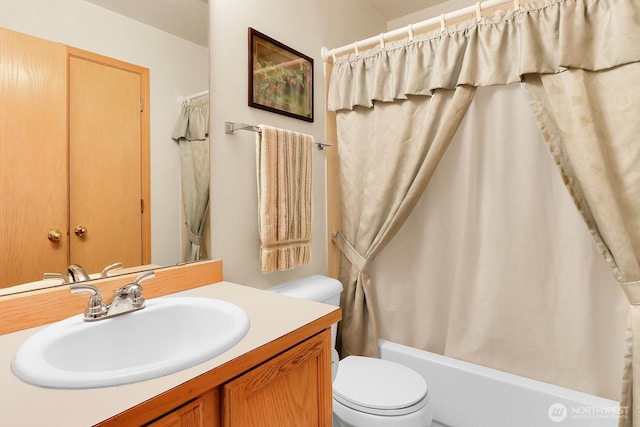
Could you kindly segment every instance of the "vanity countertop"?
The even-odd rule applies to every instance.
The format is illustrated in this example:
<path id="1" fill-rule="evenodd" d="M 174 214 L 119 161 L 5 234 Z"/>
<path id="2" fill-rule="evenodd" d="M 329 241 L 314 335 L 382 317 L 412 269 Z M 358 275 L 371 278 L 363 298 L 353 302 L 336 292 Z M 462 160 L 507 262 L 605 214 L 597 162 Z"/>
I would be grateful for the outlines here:
<path id="1" fill-rule="evenodd" d="M 225 281 L 193 289 L 186 292 L 188 296 L 216 298 L 231 302 L 243 308 L 251 320 L 250 330 L 242 340 L 228 351 L 206 362 L 173 374 L 154 379 L 121 386 L 78 390 L 48 389 L 24 383 L 12 373 L 11 363 L 18 348 L 25 339 L 45 326 L 25 330 L 0 336 L 0 426 L 29 427 L 46 425 L 71 427 L 76 426 L 84 427 L 94 425 L 164 392 L 231 361 L 336 311 L 338 307 L 307 301 L 300 300 Z M 320 324 L 318 332 L 331 324 L 324 325 Z"/>

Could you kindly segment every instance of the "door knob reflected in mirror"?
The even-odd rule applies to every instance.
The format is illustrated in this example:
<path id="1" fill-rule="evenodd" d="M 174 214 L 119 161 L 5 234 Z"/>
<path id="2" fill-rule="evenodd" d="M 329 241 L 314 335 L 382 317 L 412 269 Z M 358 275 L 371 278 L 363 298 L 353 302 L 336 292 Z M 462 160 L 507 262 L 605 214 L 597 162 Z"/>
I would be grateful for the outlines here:
<path id="1" fill-rule="evenodd" d="M 88 231 L 87 228 L 81 225 L 77 225 L 79 226 L 76 226 L 74 231 L 75 235 L 79 237 L 85 237 Z"/>
<path id="2" fill-rule="evenodd" d="M 60 230 L 56 229 L 51 229 L 48 234 L 48 239 L 52 242 L 59 242 L 62 238 L 62 234 Z"/>

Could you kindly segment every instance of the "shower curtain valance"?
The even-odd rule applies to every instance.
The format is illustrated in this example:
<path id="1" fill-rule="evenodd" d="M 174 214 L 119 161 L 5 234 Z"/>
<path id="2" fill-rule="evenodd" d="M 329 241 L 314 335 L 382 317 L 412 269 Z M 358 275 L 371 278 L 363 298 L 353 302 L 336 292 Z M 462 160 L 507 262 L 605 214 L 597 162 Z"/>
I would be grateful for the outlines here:
<path id="1" fill-rule="evenodd" d="M 172 136 L 173 139 L 177 141 L 182 138 L 188 141 L 204 140 L 208 134 L 209 130 L 209 98 L 205 96 L 186 102 L 181 106 L 180 111 Z"/>
<path id="2" fill-rule="evenodd" d="M 521 5 L 518 11 L 513 10 L 484 18 L 479 22 L 472 20 L 447 27 L 445 33 L 438 30 L 414 36 L 412 42 L 407 39 L 390 42 L 372 49 L 338 57 L 333 67 L 328 98 L 329 111 L 350 110 L 356 106 L 373 107 L 373 101 L 391 102 L 395 99 L 405 99 L 410 95 L 430 95 L 438 88 L 452 89 L 461 85 L 479 86 L 500 85 L 521 81 L 523 75 L 531 73 L 542 74 L 558 73 L 570 68 L 598 71 L 629 63 L 640 61 L 640 17 L 636 0 L 543 0 Z"/>

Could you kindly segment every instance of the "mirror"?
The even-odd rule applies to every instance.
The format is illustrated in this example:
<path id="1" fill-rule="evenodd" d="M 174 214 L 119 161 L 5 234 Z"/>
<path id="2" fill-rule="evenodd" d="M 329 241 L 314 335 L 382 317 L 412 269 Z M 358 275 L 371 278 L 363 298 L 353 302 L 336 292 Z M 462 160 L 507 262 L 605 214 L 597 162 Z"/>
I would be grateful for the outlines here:
<path id="1" fill-rule="evenodd" d="M 183 246 L 182 229 L 183 220 L 180 184 L 180 157 L 178 145 L 171 137 L 179 112 L 179 99 L 208 90 L 208 50 L 207 46 L 208 4 L 203 0 L 176 0 L 159 6 L 157 2 L 128 11 L 134 2 L 115 0 L 73 0 L 62 2 L 51 2 L 47 0 L 36 0 L 0 6 L 0 27 L 92 52 L 150 69 L 150 170 L 151 192 L 151 263 L 155 265 L 174 265 L 180 261 Z M 188 22 L 189 31 L 171 30 L 180 36 L 170 34 L 166 22 L 178 25 L 181 18 Z M 174 2 L 181 9 L 179 14 L 172 10 L 161 10 Z M 194 34 L 192 30 L 205 24 L 205 28 Z M 142 16 L 147 12 L 153 12 L 154 16 Z M 34 3 L 38 10 L 37 14 L 33 13 Z M 39 194 L 29 194 L 34 200 Z M 163 29 L 149 26 L 156 25 Z"/>

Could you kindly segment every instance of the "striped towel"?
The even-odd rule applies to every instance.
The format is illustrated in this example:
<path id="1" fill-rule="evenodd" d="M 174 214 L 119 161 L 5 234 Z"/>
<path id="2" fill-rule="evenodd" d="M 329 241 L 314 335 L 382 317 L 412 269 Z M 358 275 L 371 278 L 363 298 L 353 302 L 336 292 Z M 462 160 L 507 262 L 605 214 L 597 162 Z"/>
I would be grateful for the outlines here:
<path id="1" fill-rule="evenodd" d="M 311 255 L 310 241 L 311 237 L 311 202 L 312 156 L 313 137 L 296 132 L 259 125 L 261 132 L 257 134 L 257 167 L 260 247 L 261 271 L 265 273 L 283 270 L 288 270 L 300 265 L 309 263 Z"/>

